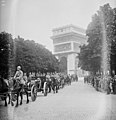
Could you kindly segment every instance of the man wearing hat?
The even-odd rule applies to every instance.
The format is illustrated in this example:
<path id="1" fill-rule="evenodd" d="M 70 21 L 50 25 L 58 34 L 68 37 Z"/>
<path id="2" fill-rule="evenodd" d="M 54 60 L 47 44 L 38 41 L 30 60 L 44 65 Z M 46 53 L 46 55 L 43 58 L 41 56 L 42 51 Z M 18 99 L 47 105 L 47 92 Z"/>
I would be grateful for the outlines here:
<path id="1" fill-rule="evenodd" d="M 23 71 L 21 70 L 21 66 L 18 66 L 17 69 L 16 74 L 15 72 L 14 79 L 17 79 L 15 80 L 19 81 L 20 84 L 25 84 L 24 80 L 23 79 Z"/>

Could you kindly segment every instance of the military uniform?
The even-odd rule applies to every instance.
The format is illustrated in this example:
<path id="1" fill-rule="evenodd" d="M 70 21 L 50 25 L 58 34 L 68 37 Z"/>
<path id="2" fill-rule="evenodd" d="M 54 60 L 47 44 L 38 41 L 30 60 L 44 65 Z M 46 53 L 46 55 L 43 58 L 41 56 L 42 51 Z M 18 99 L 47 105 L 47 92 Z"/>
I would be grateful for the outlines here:
<path id="1" fill-rule="evenodd" d="M 23 72 L 21 70 L 17 70 L 19 71 L 16 71 L 16 73 L 14 77 L 15 80 L 16 78 L 17 82 L 18 80 L 20 84 L 25 84 L 25 82 L 23 78 Z"/>

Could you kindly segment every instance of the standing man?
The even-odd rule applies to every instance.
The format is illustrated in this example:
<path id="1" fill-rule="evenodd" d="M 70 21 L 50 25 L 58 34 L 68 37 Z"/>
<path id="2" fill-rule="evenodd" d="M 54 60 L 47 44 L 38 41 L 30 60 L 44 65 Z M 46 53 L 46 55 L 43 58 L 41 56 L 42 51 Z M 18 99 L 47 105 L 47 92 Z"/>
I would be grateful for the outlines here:
<path id="1" fill-rule="evenodd" d="M 106 86 L 107 94 L 110 94 L 112 89 L 112 79 L 109 73 L 109 72 L 108 70 L 106 77 Z"/>

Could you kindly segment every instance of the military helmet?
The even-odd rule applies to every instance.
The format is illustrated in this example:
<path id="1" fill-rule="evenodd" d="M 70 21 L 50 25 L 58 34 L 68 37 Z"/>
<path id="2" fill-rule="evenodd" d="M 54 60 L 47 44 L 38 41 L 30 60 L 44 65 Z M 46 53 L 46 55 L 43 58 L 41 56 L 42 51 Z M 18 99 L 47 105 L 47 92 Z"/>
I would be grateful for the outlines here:
<path id="1" fill-rule="evenodd" d="M 18 69 L 21 69 L 21 66 L 17 66 Z"/>

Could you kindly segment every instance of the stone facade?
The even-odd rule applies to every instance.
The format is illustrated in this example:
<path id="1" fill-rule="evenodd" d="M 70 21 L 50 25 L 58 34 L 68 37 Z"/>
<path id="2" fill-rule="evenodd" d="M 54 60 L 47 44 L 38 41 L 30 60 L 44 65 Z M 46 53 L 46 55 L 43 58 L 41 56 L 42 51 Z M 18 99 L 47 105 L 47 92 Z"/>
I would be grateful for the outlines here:
<path id="1" fill-rule="evenodd" d="M 69 25 L 65 26 L 58 28 L 52 30 L 53 34 L 54 35 L 50 38 L 53 40 L 54 50 L 54 54 L 59 60 L 62 57 L 66 57 L 67 59 L 67 73 L 72 75 L 73 74 L 77 74 L 81 75 L 82 74 L 82 70 L 78 68 L 78 62 L 77 58 L 78 54 L 80 51 L 80 50 L 79 46 L 83 44 L 86 44 L 87 39 L 85 34 L 85 30 L 81 28 L 77 27 L 73 25 Z"/>

